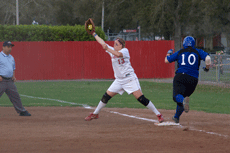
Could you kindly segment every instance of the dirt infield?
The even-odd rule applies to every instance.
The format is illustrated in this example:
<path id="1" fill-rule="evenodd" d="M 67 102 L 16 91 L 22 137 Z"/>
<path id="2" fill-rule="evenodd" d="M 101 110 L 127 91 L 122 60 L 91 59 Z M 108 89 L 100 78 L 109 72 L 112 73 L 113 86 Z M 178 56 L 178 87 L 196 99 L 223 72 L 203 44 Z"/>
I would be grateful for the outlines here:
<path id="1" fill-rule="evenodd" d="M 27 109 L 33 115 L 30 117 L 20 117 L 15 111 L 13 107 L 0 107 L 0 120 L 1 124 L 0 135 L 0 153 L 24 152 L 36 153 L 38 152 L 57 153 L 61 152 L 70 153 L 74 152 L 83 153 L 95 152 L 106 153 L 141 153 L 164 152 L 168 152 L 172 153 L 177 152 L 211 152 L 216 153 L 229 152 L 230 148 L 230 115 L 205 113 L 201 112 L 191 111 L 187 114 L 183 114 L 180 122 L 183 127 L 177 126 L 157 126 L 152 122 L 141 120 L 134 118 L 127 117 L 109 112 L 114 111 L 125 114 L 145 118 L 157 120 L 154 114 L 149 109 L 105 108 L 101 111 L 99 119 L 90 121 L 84 121 L 84 117 L 88 115 L 92 110 L 79 107 L 28 107 Z M 170 121 L 174 111 L 168 110 L 160 110 L 164 116 L 166 121 Z M 189 131 L 183 131 L 183 128 L 188 126 L 189 122 Z"/>

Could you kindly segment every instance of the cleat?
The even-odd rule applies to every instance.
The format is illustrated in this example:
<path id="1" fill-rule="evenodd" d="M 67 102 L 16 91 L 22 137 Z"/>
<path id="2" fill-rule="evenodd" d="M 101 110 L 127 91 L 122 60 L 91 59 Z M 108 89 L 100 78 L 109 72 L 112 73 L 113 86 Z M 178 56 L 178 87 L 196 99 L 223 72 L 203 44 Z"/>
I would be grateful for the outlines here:
<path id="1" fill-rule="evenodd" d="M 25 112 L 22 112 L 18 115 L 21 116 L 31 116 L 31 114 L 27 111 L 23 111 Z"/>
<path id="2" fill-rule="evenodd" d="M 174 117 L 172 117 L 172 121 L 173 119 L 175 123 L 179 123 L 179 119 L 178 119 Z"/>
<path id="3" fill-rule="evenodd" d="M 85 118 L 85 121 L 91 121 L 93 119 L 98 119 L 99 117 L 99 115 L 97 114 L 90 113 L 90 115 Z"/>
<path id="4" fill-rule="evenodd" d="M 184 110 L 187 114 L 189 111 L 189 97 L 185 97 L 183 101 L 183 104 Z"/>
<path id="5" fill-rule="evenodd" d="M 164 120 L 163 116 L 161 115 L 163 114 L 158 114 L 160 115 L 157 115 L 159 123 L 162 123 Z"/>

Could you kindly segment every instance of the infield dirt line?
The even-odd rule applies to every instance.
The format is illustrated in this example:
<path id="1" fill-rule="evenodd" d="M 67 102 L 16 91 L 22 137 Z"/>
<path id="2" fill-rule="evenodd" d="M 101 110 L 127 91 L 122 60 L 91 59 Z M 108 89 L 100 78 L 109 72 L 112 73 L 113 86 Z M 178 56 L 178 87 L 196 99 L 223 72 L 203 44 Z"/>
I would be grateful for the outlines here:
<path id="1" fill-rule="evenodd" d="M 41 97 L 37 97 L 25 95 L 20 94 L 20 96 L 21 96 L 34 99 L 39 99 L 46 100 L 55 101 L 61 103 L 67 103 L 72 105 L 76 105 L 84 107 L 86 109 L 93 109 L 93 108 L 85 104 L 80 104 L 72 102 L 65 101 L 56 99 L 45 98 Z M 106 111 L 106 112 L 115 114 L 131 118 L 133 118 L 137 119 L 151 122 L 158 123 L 158 121 L 156 120 L 144 118 L 131 115 L 121 113 L 112 111 Z M 200 130 L 196 129 L 193 127 L 189 127 L 189 130 L 197 131 L 199 132 L 203 132 L 207 134 L 215 135 L 227 138 L 230 136 L 227 135 L 223 135 L 218 133 L 212 132 L 208 132 L 204 130 Z M 184 126 L 180 125 L 179 126 L 179 127 L 184 128 L 185 128 Z"/>

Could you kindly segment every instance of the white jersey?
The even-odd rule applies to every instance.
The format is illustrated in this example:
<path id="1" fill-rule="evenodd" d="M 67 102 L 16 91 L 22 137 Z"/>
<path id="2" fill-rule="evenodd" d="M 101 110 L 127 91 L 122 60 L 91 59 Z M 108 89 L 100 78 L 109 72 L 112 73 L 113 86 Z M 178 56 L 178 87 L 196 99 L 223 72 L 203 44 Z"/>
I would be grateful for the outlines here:
<path id="1" fill-rule="evenodd" d="M 131 65 L 130 61 L 130 57 L 129 52 L 127 48 L 124 48 L 119 51 L 120 52 L 123 54 L 123 57 L 118 57 L 107 51 L 106 52 L 110 54 L 112 63 L 112 65 L 114 73 L 114 77 L 117 79 L 121 79 L 125 78 L 130 75 L 135 75 L 133 67 Z M 110 49 L 114 50 L 115 49 L 107 44 Z"/>

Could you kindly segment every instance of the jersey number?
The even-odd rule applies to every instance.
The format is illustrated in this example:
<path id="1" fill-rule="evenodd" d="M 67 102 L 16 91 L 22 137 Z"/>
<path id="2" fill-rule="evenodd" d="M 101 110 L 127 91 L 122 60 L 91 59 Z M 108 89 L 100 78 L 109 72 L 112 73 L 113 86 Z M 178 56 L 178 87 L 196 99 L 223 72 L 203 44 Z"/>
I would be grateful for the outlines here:
<path id="1" fill-rule="evenodd" d="M 118 63 L 120 64 L 124 64 L 125 62 L 123 57 L 122 59 L 118 59 Z"/>
<path id="2" fill-rule="evenodd" d="M 188 57 L 188 62 L 190 65 L 194 65 L 196 60 L 196 58 L 194 54 L 190 54 Z M 185 60 L 185 54 L 182 54 L 182 61 L 181 65 L 186 65 Z M 194 60 L 192 61 L 194 62 L 191 62 L 191 58 L 192 56 Z"/>

